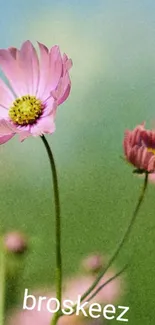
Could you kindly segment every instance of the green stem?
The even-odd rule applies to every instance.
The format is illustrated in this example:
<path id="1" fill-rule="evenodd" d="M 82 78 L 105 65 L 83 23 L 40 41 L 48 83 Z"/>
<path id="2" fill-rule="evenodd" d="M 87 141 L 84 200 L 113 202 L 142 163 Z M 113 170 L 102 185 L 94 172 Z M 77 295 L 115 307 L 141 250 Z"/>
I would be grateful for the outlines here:
<path id="1" fill-rule="evenodd" d="M 99 274 L 96 279 L 86 292 L 82 295 L 81 300 L 81 302 L 87 298 L 90 294 L 95 289 L 99 282 L 112 264 L 115 260 L 120 252 L 125 242 L 128 238 L 133 226 L 135 221 L 141 205 L 143 201 L 147 187 L 148 181 L 148 174 L 146 171 L 145 176 L 144 183 L 142 189 L 138 202 L 134 211 L 132 217 L 128 226 L 122 238 L 107 265 Z M 76 307 L 76 303 L 73 308 L 75 313 Z"/>
<path id="2" fill-rule="evenodd" d="M 90 302 L 103 288 L 111 282 L 117 278 L 127 269 L 128 265 L 127 263 L 121 270 L 111 277 L 105 282 L 101 285 L 91 294 L 89 298 L 87 298 L 87 302 Z"/>
<path id="3" fill-rule="evenodd" d="M 4 314 L 5 310 L 4 312 L 5 306 L 5 254 L 4 249 L 1 244 L 0 251 L 0 325 L 3 325 L 4 323 Z"/>
<path id="4" fill-rule="evenodd" d="M 147 187 L 148 181 L 148 174 L 146 171 L 145 176 L 144 183 L 142 189 L 142 191 L 138 200 L 138 202 L 134 211 L 130 222 L 124 234 L 115 251 L 106 267 L 102 270 L 95 281 L 87 291 L 82 295 L 81 300 L 82 301 L 89 295 L 99 282 L 109 268 L 117 257 L 124 244 L 128 237 L 131 231 L 135 221 L 141 205 L 143 201 Z"/>
<path id="5" fill-rule="evenodd" d="M 52 319 L 51 324 L 52 325 L 56 325 L 58 321 L 58 320 L 61 315 L 59 317 L 59 313 L 55 313 Z"/>
<path id="6" fill-rule="evenodd" d="M 56 298 L 59 300 L 60 304 L 60 309 L 61 311 L 62 293 L 62 266 L 61 247 L 61 229 L 60 210 L 60 204 L 59 193 L 58 180 L 55 162 L 53 156 L 52 151 L 45 137 L 41 135 L 41 138 L 45 146 L 48 156 L 51 168 L 53 180 L 54 194 L 55 208 L 55 212 L 56 232 Z M 55 325 L 56 324 L 59 317 L 59 310 L 55 315 L 52 320 L 51 325 Z"/>
<path id="7" fill-rule="evenodd" d="M 81 300 L 82 301 L 89 295 L 99 282 L 109 268 L 117 257 L 124 244 L 128 237 L 131 231 L 135 221 L 141 205 L 143 201 L 147 187 L 148 181 L 148 173 L 146 173 L 145 176 L 144 182 L 140 196 L 138 202 L 134 211 L 130 222 L 124 234 L 115 251 L 106 267 L 104 268 L 98 276 L 97 278 L 90 288 L 82 295 Z"/>

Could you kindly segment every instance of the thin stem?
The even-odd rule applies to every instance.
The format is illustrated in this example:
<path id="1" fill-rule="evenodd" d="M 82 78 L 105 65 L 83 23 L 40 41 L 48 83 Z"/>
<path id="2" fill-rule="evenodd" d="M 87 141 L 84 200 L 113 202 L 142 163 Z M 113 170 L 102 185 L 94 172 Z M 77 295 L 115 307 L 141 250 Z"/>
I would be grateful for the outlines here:
<path id="1" fill-rule="evenodd" d="M 87 297 L 87 302 L 90 302 L 104 287 L 117 278 L 126 270 L 129 265 L 129 263 L 127 264 L 119 271 L 114 275 L 111 277 L 105 282 L 96 289 L 88 299 Z M 72 315 L 75 314 L 76 310 L 76 305 L 77 307 L 76 303 L 73 307 L 73 311 Z M 60 316 L 61 316 L 64 314 L 61 312 Z"/>
<path id="2" fill-rule="evenodd" d="M 59 313 L 55 313 L 52 319 L 51 324 L 52 325 L 56 325 L 58 320 L 61 315 L 59 317 Z"/>
<path id="3" fill-rule="evenodd" d="M 124 244 L 128 237 L 132 229 L 133 225 L 135 221 L 141 205 L 143 201 L 147 187 L 148 181 L 148 174 L 146 171 L 145 176 L 144 183 L 142 189 L 142 191 L 138 200 L 138 202 L 134 211 L 130 222 L 124 234 L 115 251 L 106 267 L 102 270 L 94 282 L 86 292 L 82 295 L 81 300 L 82 301 L 89 295 L 99 282 L 109 268 L 117 257 Z"/>
<path id="4" fill-rule="evenodd" d="M 87 302 L 91 301 L 104 287 L 117 278 L 127 269 L 128 265 L 127 263 L 123 268 L 114 275 L 111 277 L 105 282 L 97 288 L 87 300 Z"/>
<path id="5" fill-rule="evenodd" d="M 99 274 L 96 279 L 86 292 L 82 295 L 81 300 L 81 302 L 87 298 L 89 294 L 93 291 L 106 272 L 115 260 L 120 252 L 125 242 L 128 238 L 133 226 L 135 221 L 141 205 L 143 201 L 147 187 L 148 181 L 148 174 L 146 171 L 144 182 L 141 193 L 139 197 L 138 202 L 134 211 L 132 217 L 128 226 L 122 238 L 107 265 Z M 76 309 L 76 303 L 73 308 L 75 311 Z"/>
<path id="6" fill-rule="evenodd" d="M 82 295 L 81 300 L 82 301 L 89 295 L 99 282 L 109 268 L 117 257 L 124 244 L 128 237 L 130 233 L 137 216 L 139 210 L 144 198 L 147 187 L 148 181 L 148 173 L 145 173 L 145 177 L 144 182 L 140 196 L 138 202 L 134 211 L 130 222 L 124 234 L 115 251 L 106 267 L 102 270 L 95 281 L 87 291 Z"/>
<path id="7" fill-rule="evenodd" d="M 0 251 L 0 325 L 3 325 L 4 323 L 4 317 L 5 301 L 5 253 L 3 248 L 1 244 Z"/>
<path id="8" fill-rule="evenodd" d="M 60 309 L 61 311 L 62 293 L 62 266 L 61 247 L 61 228 L 60 209 L 60 203 L 59 194 L 58 179 L 57 174 L 56 167 L 52 151 L 45 137 L 41 135 L 41 138 L 45 146 L 48 156 L 51 168 L 52 174 L 54 191 L 55 211 L 56 232 L 56 298 L 59 300 L 60 304 Z M 52 320 L 51 324 L 54 325 L 56 324 L 59 317 L 57 312 L 57 314 Z"/>

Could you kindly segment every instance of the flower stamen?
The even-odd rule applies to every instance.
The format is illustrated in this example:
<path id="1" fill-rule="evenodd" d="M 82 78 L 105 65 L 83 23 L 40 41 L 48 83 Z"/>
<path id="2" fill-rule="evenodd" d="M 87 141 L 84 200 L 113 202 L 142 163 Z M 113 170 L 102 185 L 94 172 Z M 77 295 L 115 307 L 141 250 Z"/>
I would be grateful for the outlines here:
<path id="1" fill-rule="evenodd" d="M 9 110 L 9 116 L 12 121 L 16 124 L 21 125 L 25 125 L 32 124 L 39 118 L 42 113 L 43 107 L 41 100 L 38 99 L 34 96 L 27 95 L 25 96 L 20 97 L 22 98 L 17 98 L 13 103 L 12 107 Z"/>
<path id="2" fill-rule="evenodd" d="M 150 152 L 154 154 L 155 156 L 155 148 L 148 148 L 148 150 L 147 148 L 148 152 Z"/>

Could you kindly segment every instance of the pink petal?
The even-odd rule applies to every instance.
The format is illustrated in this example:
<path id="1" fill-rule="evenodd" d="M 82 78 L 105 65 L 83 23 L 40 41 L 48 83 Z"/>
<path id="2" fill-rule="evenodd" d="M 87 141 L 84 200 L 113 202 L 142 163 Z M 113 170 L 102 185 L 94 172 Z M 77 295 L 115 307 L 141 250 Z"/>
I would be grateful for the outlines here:
<path id="1" fill-rule="evenodd" d="M 0 79 L 0 105 L 6 108 L 6 109 L 10 108 L 10 107 L 14 100 L 15 99 L 13 94 L 6 84 L 4 83 L 2 79 Z M 1 110 L 0 112 L 0 117 L 1 115 Z"/>
<path id="2" fill-rule="evenodd" d="M 39 74 L 39 63 L 37 54 L 35 49 L 31 43 L 30 41 L 25 41 L 27 42 L 24 42 L 19 52 L 18 61 L 19 64 L 22 71 L 24 80 L 26 85 L 26 94 L 32 95 L 36 95 L 37 90 L 38 86 Z"/>
<path id="3" fill-rule="evenodd" d="M 153 155 L 150 159 L 148 163 L 148 170 L 147 168 L 148 172 L 154 172 L 155 170 L 155 156 Z"/>
<path id="4" fill-rule="evenodd" d="M 30 125 L 25 125 L 21 126 L 23 125 L 19 125 L 15 128 L 17 129 L 17 133 L 24 131 L 28 131 L 29 133 L 30 129 Z"/>
<path id="5" fill-rule="evenodd" d="M 35 125 L 31 127 L 31 133 L 33 136 L 37 136 L 42 135 L 46 133 L 50 133 L 50 134 L 54 132 L 55 130 L 55 125 L 53 115 L 52 113 L 51 115 L 43 118 L 39 118 L 41 119 L 39 120 L 38 121 Z"/>
<path id="6" fill-rule="evenodd" d="M 0 144 L 3 144 L 10 140 L 14 135 L 15 134 L 11 134 L 9 135 L 1 136 L 0 139 Z"/>
<path id="7" fill-rule="evenodd" d="M 135 146 L 133 149 L 135 153 L 135 164 L 138 168 L 143 169 L 143 163 L 145 159 L 146 153 L 147 155 L 147 151 L 146 147 L 142 146 L 141 147 Z"/>
<path id="8" fill-rule="evenodd" d="M 40 72 L 44 72 L 46 81 L 47 81 L 42 93 L 40 93 L 40 97 L 44 100 L 48 98 L 52 90 L 55 90 L 58 84 L 61 77 L 62 71 L 62 60 L 59 48 L 58 46 L 53 46 L 55 47 L 52 47 L 49 54 L 47 59 L 47 54 L 46 53 L 45 64 L 48 66 L 44 68 L 46 72 L 46 74 L 43 69 L 42 67 Z M 43 48 L 42 51 L 43 53 Z"/>
<path id="9" fill-rule="evenodd" d="M 73 64 L 71 59 L 68 59 L 68 57 L 64 52 L 63 59 L 64 72 L 69 71 Z"/>
<path id="10" fill-rule="evenodd" d="M 71 84 L 68 72 L 61 78 L 61 79 L 57 88 L 56 91 L 51 92 L 53 96 L 57 101 L 58 105 L 62 104 L 68 97 L 70 93 L 71 85 Z"/>
<path id="11" fill-rule="evenodd" d="M 42 115 L 42 117 L 44 117 L 51 114 L 52 112 L 54 115 L 57 107 L 57 103 L 53 97 L 52 96 L 48 98 L 45 103 L 45 107 L 44 111 Z"/>
<path id="12" fill-rule="evenodd" d="M 16 129 L 16 127 L 14 127 L 10 124 L 12 123 L 10 123 L 4 119 L 1 119 L 0 122 L 0 136 L 7 135 L 11 135 L 9 134 L 15 133 Z"/>
<path id="13" fill-rule="evenodd" d="M 22 130 L 20 134 L 19 132 L 19 140 L 22 142 L 23 141 L 31 135 L 31 133 L 27 131 L 23 131 L 22 133 Z"/>
<path id="14" fill-rule="evenodd" d="M 55 46 L 51 48 L 50 53 L 50 71 L 49 86 L 51 91 L 55 89 L 56 89 L 57 86 L 61 76 L 62 72 L 62 60 L 60 51 L 58 46 Z"/>
<path id="15" fill-rule="evenodd" d="M 146 146 L 150 148 L 155 148 L 155 132 L 150 130 L 144 130 L 142 133 L 142 138 Z"/>
<path id="16" fill-rule="evenodd" d="M 38 43 L 40 51 L 40 73 L 39 82 L 38 86 L 37 97 L 42 99 L 46 99 L 48 97 L 43 96 L 44 92 L 47 87 L 48 80 L 49 74 L 49 52 L 47 48 L 47 47 L 40 43 Z"/>
<path id="17" fill-rule="evenodd" d="M 21 96 L 25 94 L 25 86 L 23 78 L 22 72 L 18 64 L 16 59 L 14 58 L 10 52 L 10 50 L 6 50 L 2 49 L 0 51 L 0 67 L 4 73 L 17 96 Z"/>
<path id="18" fill-rule="evenodd" d="M 0 119 L 8 119 L 8 110 L 2 106 L 0 104 Z"/>
<path id="19" fill-rule="evenodd" d="M 62 87 L 61 93 L 59 95 L 58 101 L 58 105 L 62 104 L 68 97 L 70 93 L 71 88 L 71 84 L 68 73 L 67 73 L 63 80 L 62 84 L 61 88 Z"/>
<path id="20" fill-rule="evenodd" d="M 133 145 L 138 144 L 140 137 L 140 131 L 137 127 L 131 134 L 130 142 L 131 146 L 135 146 Z"/>

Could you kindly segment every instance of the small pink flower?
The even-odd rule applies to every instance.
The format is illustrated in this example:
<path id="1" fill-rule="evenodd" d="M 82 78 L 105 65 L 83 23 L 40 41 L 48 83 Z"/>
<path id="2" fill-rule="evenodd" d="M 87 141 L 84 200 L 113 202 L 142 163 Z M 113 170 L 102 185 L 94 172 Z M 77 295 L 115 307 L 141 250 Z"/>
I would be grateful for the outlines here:
<path id="1" fill-rule="evenodd" d="M 9 252 L 19 254 L 24 253 L 26 251 L 28 247 L 27 240 L 24 234 L 21 233 L 17 231 L 13 231 L 4 235 L 3 241 L 5 249 Z"/>
<path id="2" fill-rule="evenodd" d="M 35 49 L 29 40 L 22 44 L 20 51 L 18 48 L 0 49 L 0 69 L 2 70 L 9 82 L 9 88 L 0 78 L 0 144 L 4 143 L 11 139 L 15 134 L 19 134 L 21 141 L 30 136 L 38 136 L 47 133 L 53 133 L 55 130 L 55 123 L 54 123 L 57 107 L 65 101 L 69 95 L 71 87 L 71 83 L 69 74 L 69 70 L 72 66 L 72 62 L 65 53 L 62 57 L 58 46 L 54 46 L 50 50 L 44 45 L 38 42 L 40 53 L 40 57 L 39 59 Z"/>
<path id="3" fill-rule="evenodd" d="M 97 253 L 96 254 L 92 254 L 83 259 L 82 264 L 82 266 L 86 272 L 93 274 L 94 273 L 98 273 L 103 267 L 105 263 L 105 259 L 101 254 Z"/>
<path id="4" fill-rule="evenodd" d="M 132 131 L 128 130 L 125 132 L 124 143 L 124 151 L 126 160 L 130 163 L 134 165 L 139 172 L 155 172 L 155 131 L 145 129 L 144 124 L 140 125 L 139 125 Z"/>

